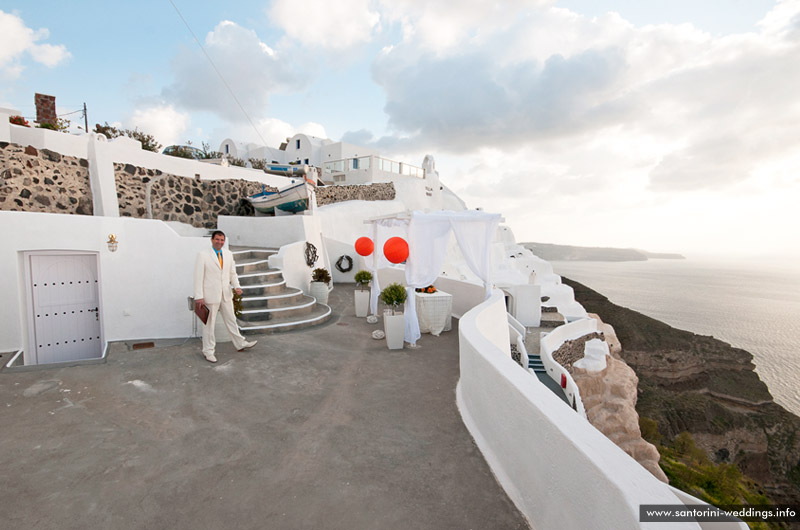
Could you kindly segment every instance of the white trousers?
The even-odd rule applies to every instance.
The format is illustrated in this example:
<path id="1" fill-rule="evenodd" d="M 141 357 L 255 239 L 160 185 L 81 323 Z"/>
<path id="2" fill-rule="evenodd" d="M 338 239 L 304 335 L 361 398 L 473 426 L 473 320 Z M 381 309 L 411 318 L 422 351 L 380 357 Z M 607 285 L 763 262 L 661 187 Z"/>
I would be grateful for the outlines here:
<path id="1" fill-rule="evenodd" d="M 207 322 L 203 327 L 202 333 L 203 353 L 206 355 L 214 354 L 216 341 L 215 334 L 215 326 L 218 313 L 221 313 L 222 319 L 236 349 L 239 350 L 243 348 L 246 340 L 239 331 L 236 322 L 232 301 L 224 301 L 218 304 L 206 304 L 209 310 L 209 314 Z"/>

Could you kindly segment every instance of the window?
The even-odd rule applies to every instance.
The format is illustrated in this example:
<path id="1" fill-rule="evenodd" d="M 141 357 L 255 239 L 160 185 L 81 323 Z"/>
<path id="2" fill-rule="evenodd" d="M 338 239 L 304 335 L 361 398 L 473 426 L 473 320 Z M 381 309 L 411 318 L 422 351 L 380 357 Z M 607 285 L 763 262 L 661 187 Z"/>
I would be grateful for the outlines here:
<path id="1" fill-rule="evenodd" d="M 229 154 L 230 151 L 229 148 L 230 147 L 229 144 L 226 144 L 225 147 L 225 154 Z"/>
<path id="2" fill-rule="evenodd" d="M 307 157 L 304 161 L 304 164 L 309 165 L 309 160 Z"/>
<path id="3" fill-rule="evenodd" d="M 300 150 L 300 139 L 297 139 L 296 142 L 296 149 Z"/>
<path id="4" fill-rule="evenodd" d="M 359 160 L 358 158 L 354 158 L 353 161 L 353 169 L 358 169 L 359 167 Z"/>

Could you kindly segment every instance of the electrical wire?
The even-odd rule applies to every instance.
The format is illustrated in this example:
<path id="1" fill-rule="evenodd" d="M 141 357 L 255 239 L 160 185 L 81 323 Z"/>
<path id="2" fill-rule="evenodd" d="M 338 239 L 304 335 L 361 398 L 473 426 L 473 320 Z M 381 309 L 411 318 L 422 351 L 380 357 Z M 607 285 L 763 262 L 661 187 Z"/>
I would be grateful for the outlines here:
<path id="1" fill-rule="evenodd" d="M 267 143 L 244 108 L 227 82 L 224 77 L 218 69 L 213 61 L 183 16 L 178 8 L 172 0 L 169 0 L 178 15 L 185 25 L 216 73 L 219 77 L 244 115 L 255 131 L 258 136 L 262 141 L 263 145 L 267 145 Z"/>

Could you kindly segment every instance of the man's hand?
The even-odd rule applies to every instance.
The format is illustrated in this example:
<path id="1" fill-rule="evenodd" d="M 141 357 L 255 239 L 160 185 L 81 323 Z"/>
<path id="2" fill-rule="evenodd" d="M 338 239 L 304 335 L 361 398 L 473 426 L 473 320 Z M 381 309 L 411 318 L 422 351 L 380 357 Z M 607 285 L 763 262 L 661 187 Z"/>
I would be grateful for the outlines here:
<path id="1" fill-rule="evenodd" d="M 241 295 L 243 291 L 242 290 L 241 288 L 235 288 L 234 291 L 237 295 Z"/>
<path id="2" fill-rule="evenodd" d="M 204 304 L 204 299 L 202 298 L 200 299 L 196 299 L 195 302 L 195 310 L 199 310 Z"/>

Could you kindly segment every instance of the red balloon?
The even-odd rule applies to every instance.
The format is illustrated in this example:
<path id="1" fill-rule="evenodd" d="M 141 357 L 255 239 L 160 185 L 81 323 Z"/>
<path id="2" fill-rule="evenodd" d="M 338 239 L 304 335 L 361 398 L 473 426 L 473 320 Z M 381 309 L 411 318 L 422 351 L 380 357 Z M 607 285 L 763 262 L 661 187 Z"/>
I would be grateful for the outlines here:
<path id="1" fill-rule="evenodd" d="M 409 248 L 407 243 L 403 238 L 397 237 L 392 237 L 385 242 L 384 249 L 384 254 L 389 261 L 396 264 L 400 263 L 407 259 L 409 255 Z"/>
<path id="2" fill-rule="evenodd" d="M 358 254 L 362 256 L 367 256 L 373 253 L 374 247 L 374 243 L 370 238 L 366 237 L 360 237 L 355 243 L 355 249 Z"/>

